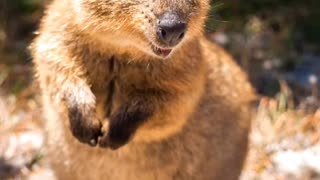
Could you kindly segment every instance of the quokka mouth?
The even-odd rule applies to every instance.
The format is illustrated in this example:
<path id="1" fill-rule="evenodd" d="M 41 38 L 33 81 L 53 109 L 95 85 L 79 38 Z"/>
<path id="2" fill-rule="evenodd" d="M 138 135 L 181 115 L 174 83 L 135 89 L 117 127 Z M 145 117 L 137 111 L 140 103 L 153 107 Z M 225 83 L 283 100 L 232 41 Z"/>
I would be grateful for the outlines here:
<path id="1" fill-rule="evenodd" d="M 167 49 L 161 48 L 155 45 L 152 45 L 152 49 L 154 53 L 158 56 L 165 58 L 169 56 L 172 51 L 172 49 Z"/>

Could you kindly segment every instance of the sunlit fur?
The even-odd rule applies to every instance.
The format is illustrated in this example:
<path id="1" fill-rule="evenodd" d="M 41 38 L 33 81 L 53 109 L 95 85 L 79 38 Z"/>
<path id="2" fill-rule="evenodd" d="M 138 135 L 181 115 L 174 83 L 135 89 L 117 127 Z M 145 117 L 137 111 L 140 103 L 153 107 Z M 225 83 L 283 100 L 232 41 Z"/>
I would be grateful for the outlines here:
<path id="1" fill-rule="evenodd" d="M 246 156 L 250 126 L 249 102 L 254 99 L 254 93 L 244 73 L 225 51 L 205 39 L 203 33 L 204 23 L 210 0 L 54 0 L 46 11 L 39 29 L 39 35 L 31 46 L 37 76 L 41 89 L 47 133 L 47 157 L 58 178 L 64 180 L 72 179 L 83 180 L 176 180 L 236 180 L 239 176 Z M 188 23 L 186 35 L 169 56 L 165 58 L 156 56 L 151 49 L 152 44 L 162 47 L 157 40 L 155 31 L 158 18 L 167 11 L 175 12 Z M 117 150 L 112 150 L 100 142 L 107 142 L 109 132 L 113 130 L 125 130 L 134 119 L 125 119 L 133 111 L 136 115 L 147 114 L 146 118 L 131 135 Z M 100 131 L 100 124 L 104 125 L 102 136 L 97 147 L 91 147 L 86 144 L 96 130 Z M 114 118 L 113 114 L 120 114 L 122 118 Z M 119 126 L 110 128 L 112 122 Z M 123 119 L 128 120 L 121 125 Z M 125 104 L 126 110 L 121 109 Z"/>

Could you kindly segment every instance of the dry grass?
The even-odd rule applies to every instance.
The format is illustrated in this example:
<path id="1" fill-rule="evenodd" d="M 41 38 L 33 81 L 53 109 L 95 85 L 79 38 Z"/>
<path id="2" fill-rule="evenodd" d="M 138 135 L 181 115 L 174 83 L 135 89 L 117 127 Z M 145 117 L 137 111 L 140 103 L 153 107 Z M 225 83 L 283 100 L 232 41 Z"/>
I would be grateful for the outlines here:
<path id="1" fill-rule="evenodd" d="M 288 107 L 284 107 L 283 100 L 280 95 L 279 98 L 274 99 L 262 98 L 256 112 L 252 127 L 250 152 L 249 155 L 245 173 L 243 179 L 287 180 L 296 179 L 310 180 L 316 177 L 316 179 L 320 179 L 319 171 L 309 166 L 308 162 L 300 165 L 305 167 L 305 169 L 301 168 L 299 172 L 288 172 L 278 167 L 279 165 L 275 158 L 277 156 L 287 152 L 294 152 L 301 153 L 301 157 L 304 152 L 316 147 L 318 155 L 320 155 L 320 128 L 320 109 L 315 112 L 306 113 L 306 109 L 293 109 Z M 287 162 L 289 164 L 295 162 Z M 294 156 L 292 161 L 295 161 Z M 320 162 L 313 162 L 319 164 Z"/>

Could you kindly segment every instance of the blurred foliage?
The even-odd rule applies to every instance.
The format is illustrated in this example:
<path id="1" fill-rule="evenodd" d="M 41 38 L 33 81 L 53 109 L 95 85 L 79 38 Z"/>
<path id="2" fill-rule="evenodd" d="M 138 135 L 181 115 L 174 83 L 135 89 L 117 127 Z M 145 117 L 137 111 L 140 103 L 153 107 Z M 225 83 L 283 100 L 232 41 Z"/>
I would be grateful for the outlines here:
<path id="1" fill-rule="evenodd" d="M 316 0 L 216 0 L 211 1 L 212 7 L 209 16 L 209 20 L 207 24 L 207 31 L 213 33 L 212 39 L 218 42 L 231 52 L 248 73 L 251 80 L 260 94 L 274 95 L 280 91 L 280 80 L 286 78 L 288 72 L 294 72 L 305 64 L 305 55 L 312 55 L 316 57 L 313 61 L 319 61 L 320 45 L 320 22 L 318 19 L 320 16 L 320 1 Z M 307 67 L 304 71 L 307 77 L 312 74 L 311 67 Z M 308 84 L 308 82 L 294 82 L 295 85 Z M 318 67 L 316 71 L 320 72 L 320 67 Z M 295 86 L 294 90 L 300 89 Z M 302 87 L 308 89 L 309 87 Z"/>
<path id="2" fill-rule="evenodd" d="M 314 43 L 320 44 L 320 20 L 319 22 L 320 13 L 319 9 L 320 5 L 320 1 L 316 0 L 303 0 L 305 1 L 297 0 L 212 0 L 212 7 L 210 15 L 209 27 L 217 27 L 222 26 L 226 23 L 229 28 L 241 28 L 249 18 L 253 16 L 257 16 L 264 20 L 268 20 L 270 25 L 275 31 L 279 31 L 281 27 L 286 26 L 291 26 L 292 30 L 292 33 L 299 33 L 304 36 L 304 39 Z M 220 19 L 220 23 L 216 22 Z"/>
<path id="3" fill-rule="evenodd" d="M 30 62 L 26 48 L 33 37 L 32 31 L 33 32 L 35 31 L 40 18 L 42 15 L 42 11 L 46 0 L 2 0 L 0 3 L 0 50 L 2 59 L 6 59 L 7 63 L 11 64 L 22 63 L 26 63 Z"/>

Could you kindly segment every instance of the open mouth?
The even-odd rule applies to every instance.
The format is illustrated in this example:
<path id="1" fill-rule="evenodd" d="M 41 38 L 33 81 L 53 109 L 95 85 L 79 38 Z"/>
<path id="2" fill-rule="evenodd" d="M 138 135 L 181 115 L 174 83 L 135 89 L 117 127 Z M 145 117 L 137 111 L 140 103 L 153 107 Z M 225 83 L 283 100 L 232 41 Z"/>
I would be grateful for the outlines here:
<path id="1" fill-rule="evenodd" d="M 169 56 L 172 51 L 172 49 L 166 49 L 158 47 L 154 45 L 152 45 L 152 49 L 155 54 L 159 56 L 164 57 L 164 58 Z"/>

